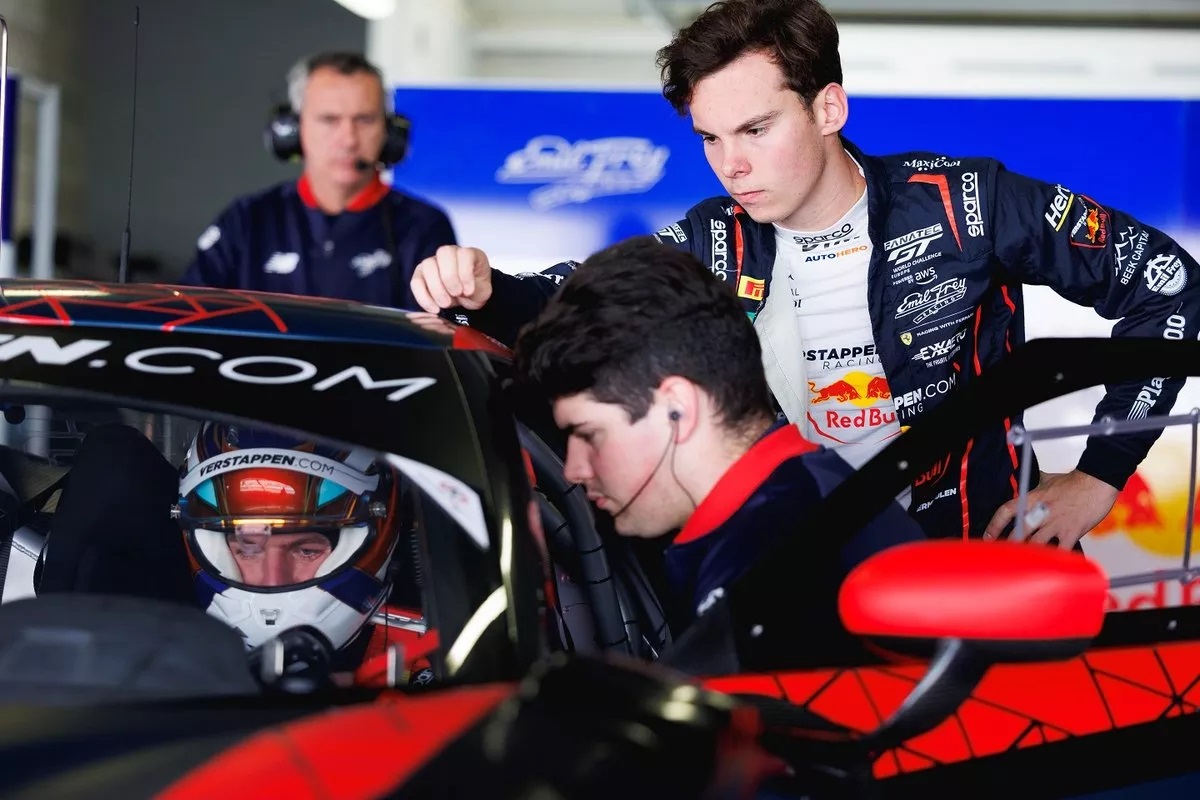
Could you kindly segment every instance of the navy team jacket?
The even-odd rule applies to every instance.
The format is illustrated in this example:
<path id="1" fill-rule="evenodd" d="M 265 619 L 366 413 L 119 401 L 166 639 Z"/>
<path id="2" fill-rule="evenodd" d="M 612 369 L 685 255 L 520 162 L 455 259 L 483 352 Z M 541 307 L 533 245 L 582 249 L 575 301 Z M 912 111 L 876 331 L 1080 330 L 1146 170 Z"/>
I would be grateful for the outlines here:
<path id="1" fill-rule="evenodd" d="M 867 557 L 895 544 L 927 538 L 921 529 L 898 503 L 894 502 L 839 550 L 820 546 L 819 538 L 839 534 L 835 531 L 803 530 L 803 517 L 853 471 L 849 464 L 833 451 L 804 439 L 795 425 L 779 420 L 737 461 L 723 474 L 706 497 L 701 501 L 679 534 L 664 552 L 666 578 L 679 606 L 689 606 L 698 617 L 726 588 L 785 536 L 800 535 L 814 537 L 813 558 L 828 562 L 796 564 L 796 575 L 822 576 L 813 583 L 815 591 L 840 585 L 840 578 Z"/>
<path id="2" fill-rule="evenodd" d="M 236 199 L 198 238 L 196 254 L 179 283 L 354 300 L 374 305 L 417 309 L 408 284 L 416 265 L 443 245 L 457 243 L 448 215 L 436 206 L 391 188 L 377 178 L 349 203 L 343 214 L 329 215 L 320 210 L 305 176 L 296 181 L 280 183 L 261 192 Z"/>

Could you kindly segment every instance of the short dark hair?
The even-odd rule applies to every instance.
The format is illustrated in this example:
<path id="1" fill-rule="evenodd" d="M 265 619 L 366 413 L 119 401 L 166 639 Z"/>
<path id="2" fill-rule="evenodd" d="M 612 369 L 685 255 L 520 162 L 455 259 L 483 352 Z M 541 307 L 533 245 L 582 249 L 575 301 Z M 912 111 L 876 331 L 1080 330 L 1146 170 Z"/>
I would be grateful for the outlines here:
<path id="1" fill-rule="evenodd" d="M 711 5 L 689 25 L 678 32 L 670 43 L 657 52 L 657 63 L 661 70 L 663 94 L 679 114 L 685 114 L 696 84 L 748 52 L 763 51 L 781 68 L 788 88 L 800 95 L 806 107 L 810 107 L 818 92 L 830 83 L 842 83 L 843 75 L 839 51 L 839 34 L 835 20 L 818 0 L 722 0 Z"/>
<path id="2" fill-rule="evenodd" d="M 295 112 L 300 110 L 304 93 L 309 77 L 319 69 L 331 69 L 342 75 L 350 76 L 358 74 L 366 74 L 373 75 L 383 88 L 383 78 L 381 70 L 366 58 L 362 53 L 354 51 L 326 51 L 304 58 L 295 64 L 288 72 L 287 79 L 289 101 Z"/>
<path id="3" fill-rule="evenodd" d="M 515 348 L 517 374 L 523 387 L 551 400 L 588 391 L 597 401 L 622 405 L 634 422 L 648 413 L 655 390 L 667 376 L 677 375 L 693 382 L 709 393 L 725 426 L 733 431 L 774 414 L 761 359 L 761 347 L 752 323 L 730 290 L 692 255 L 646 236 L 629 239 L 595 253 L 576 269 L 537 319 L 522 330 Z"/>

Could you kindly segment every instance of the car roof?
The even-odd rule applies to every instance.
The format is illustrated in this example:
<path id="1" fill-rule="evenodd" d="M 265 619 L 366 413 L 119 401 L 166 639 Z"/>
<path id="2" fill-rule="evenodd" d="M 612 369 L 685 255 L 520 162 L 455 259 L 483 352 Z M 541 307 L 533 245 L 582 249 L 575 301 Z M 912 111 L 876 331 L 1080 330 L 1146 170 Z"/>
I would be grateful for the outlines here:
<path id="1" fill-rule="evenodd" d="M 0 281 L 0 380 L 6 403 L 43 391 L 54 395 L 102 398 L 103 402 L 272 425 L 400 455 L 455 476 L 479 490 L 489 483 L 488 466 L 502 458 L 494 449 L 495 411 L 500 387 L 493 368 L 505 348 L 479 333 L 433 316 L 333 301 L 270 294 L 159 285 L 9 279 Z"/>
<path id="2" fill-rule="evenodd" d="M 367 305 L 347 300 L 192 286 L 72 280 L 40 280 L 16 278 L 0 280 L 0 320 L 39 325 L 80 325 L 134 329 L 177 330 L 348 342 L 375 342 L 412 347 L 446 348 L 451 347 L 500 347 L 476 332 L 429 314 Z"/>

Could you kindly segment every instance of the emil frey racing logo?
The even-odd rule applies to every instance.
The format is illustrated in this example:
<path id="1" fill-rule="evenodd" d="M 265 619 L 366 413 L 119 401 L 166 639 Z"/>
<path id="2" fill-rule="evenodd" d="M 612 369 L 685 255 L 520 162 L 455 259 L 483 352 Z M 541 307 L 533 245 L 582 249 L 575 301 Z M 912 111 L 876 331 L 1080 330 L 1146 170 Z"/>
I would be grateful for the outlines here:
<path id="1" fill-rule="evenodd" d="M 571 142 L 558 135 L 544 135 L 531 138 L 523 149 L 510 153 L 496 175 L 496 180 L 502 184 L 539 183 L 548 184 L 532 191 L 529 196 L 530 205 L 536 210 L 543 211 L 571 203 L 584 203 L 596 197 L 646 192 L 663 178 L 665 164 L 670 154 L 669 148 L 654 144 L 650 139 L 633 137 L 611 137 Z"/>

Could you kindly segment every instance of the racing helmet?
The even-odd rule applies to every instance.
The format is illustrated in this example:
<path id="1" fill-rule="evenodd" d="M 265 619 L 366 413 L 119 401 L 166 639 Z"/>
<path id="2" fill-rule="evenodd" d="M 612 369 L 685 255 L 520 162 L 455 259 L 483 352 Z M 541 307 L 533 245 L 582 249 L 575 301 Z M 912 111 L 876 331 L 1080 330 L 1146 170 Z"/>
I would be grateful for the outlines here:
<path id="1" fill-rule="evenodd" d="M 200 607 L 242 633 L 248 650 L 296 625 L 311 625 L 327 636 L 335 649 L 347 645 L 385 601 L 391 589 L 390 567 L 401 529 L 398 510 L 399 474 L 362 449 L 335 449 L 257 429 L 206 422 L 193 440 L 183 465 L 176 514 L 182 526 Z"/>

